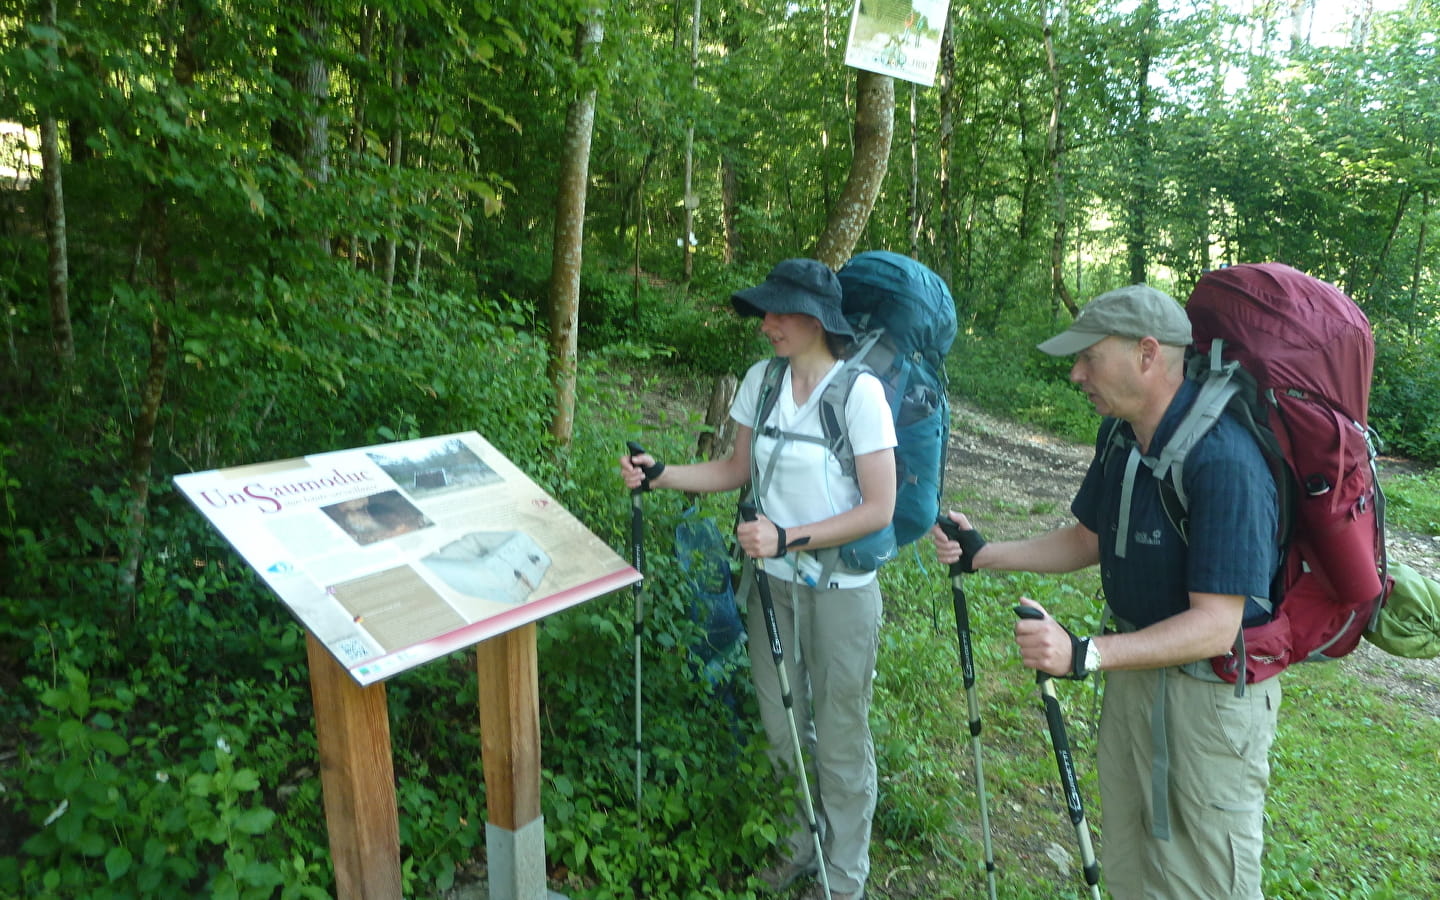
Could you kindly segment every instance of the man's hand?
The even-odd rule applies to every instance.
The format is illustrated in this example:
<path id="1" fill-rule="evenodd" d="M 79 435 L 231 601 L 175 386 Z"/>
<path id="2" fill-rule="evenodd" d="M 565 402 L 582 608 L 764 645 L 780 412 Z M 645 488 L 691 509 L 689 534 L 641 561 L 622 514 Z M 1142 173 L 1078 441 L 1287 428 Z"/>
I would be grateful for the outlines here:
<path id="1" fill-rule="evenodd" d="M 947 565 L 961 564 L 961 572 L 972 573 L 977 570 L 976 559 L 979 553 L 986 545 L 986 541 L 972 525 L 964 514 L 951 511 L 948 515 L 948 521 L 942 518 L 931 530 L 931 536 L 935 545 L 938 560 Z"/>
<path id="2" fill-rule="evenodd" d="M 1020 606 L 1038 611 L 1039 617 L 1023 615 L 1015 621 L 1014 632 L 1024 665 L 1055 677 L 1075 679 L 1084 678 L 1083 674 L 1077 673 L 1077 663 L 1083 664 L 1081 653 L 1084 642 L 1053 619 L 1039 604 L 1027 597 L 1021 596 Z"/>

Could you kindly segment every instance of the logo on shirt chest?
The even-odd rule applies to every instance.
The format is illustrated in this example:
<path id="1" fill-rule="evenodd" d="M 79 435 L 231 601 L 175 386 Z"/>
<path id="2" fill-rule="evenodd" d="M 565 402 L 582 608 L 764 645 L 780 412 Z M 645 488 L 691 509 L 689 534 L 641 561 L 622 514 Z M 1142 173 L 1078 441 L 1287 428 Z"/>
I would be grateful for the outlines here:
<path id="1" fill-rule="evenodd" d="M 1162 546 L 1162 530 L 1157 528 L 1150 532 L 1140 531 L 1136 531 L 1133 537 L 1134 543 L 1151 546 Z"/>

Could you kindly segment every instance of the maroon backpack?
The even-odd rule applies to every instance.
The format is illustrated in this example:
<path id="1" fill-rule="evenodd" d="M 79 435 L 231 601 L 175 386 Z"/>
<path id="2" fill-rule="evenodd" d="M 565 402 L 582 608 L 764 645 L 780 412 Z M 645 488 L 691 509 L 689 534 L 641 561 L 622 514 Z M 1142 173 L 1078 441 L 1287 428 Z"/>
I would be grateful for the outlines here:
<path id="1" fill-rule="evenodd" d="M 1152 471 L 1160 480 L 1167 513 L 1184 537 L 1186 497 L 1179 479 L 1185 453 L 1225 409 L 1245 423 L 1256 437 L 1276 473 L 1284 560 L 1272 586 L 1272 620 L 1244 630 L 1230 654 L 1210 660 L 1216 673 L 1229 683 L 1239 680 L 1243 656 L 1245 682 L 1264 680 L 1297 661 L 1337 659 L 1353 651 L 1377 614 L 1389 589 L 1384 543 L 1384 499 L 1375 474 L 1376 440 L 1366 422 L 1375 348 L 1369 322 L 1357 305 L 1336 287 L 1279 263 L 1238 265 L 1209 272 L 1198 281 L 1186 305 L 1195 338 L 1186 376 L 1201 382 L 1201 391 Z"/>

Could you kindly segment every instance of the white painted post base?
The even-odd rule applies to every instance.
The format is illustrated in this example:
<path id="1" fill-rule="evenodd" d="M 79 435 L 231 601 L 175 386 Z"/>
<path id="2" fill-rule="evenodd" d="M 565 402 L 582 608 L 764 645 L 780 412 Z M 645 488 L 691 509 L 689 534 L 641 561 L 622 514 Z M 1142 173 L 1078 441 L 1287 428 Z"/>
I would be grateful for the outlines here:
<path id="1" fill-rule="evenodd" d="M 489 900 L 566 900 L 565 896 L 548 891 L 545 874 L 545 855 L 543 817 L 538 817 L 515 832 L 489 823 L 486 824 L 486 840 L 489 894 Z"/>

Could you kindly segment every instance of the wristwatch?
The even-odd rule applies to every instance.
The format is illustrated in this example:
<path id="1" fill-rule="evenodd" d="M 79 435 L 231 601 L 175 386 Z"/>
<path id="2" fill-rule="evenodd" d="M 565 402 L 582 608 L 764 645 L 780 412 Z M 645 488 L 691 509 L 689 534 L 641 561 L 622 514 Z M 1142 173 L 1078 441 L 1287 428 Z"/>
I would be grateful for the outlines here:
<path id="1" fill-rule="evenodd" d="M 1101 655 L 1093 637 L 1084 640 L 1084 654 L 1083 669 L 1080 673 L 1082 677 L 1100 670 L 1101 666 Z"/>

